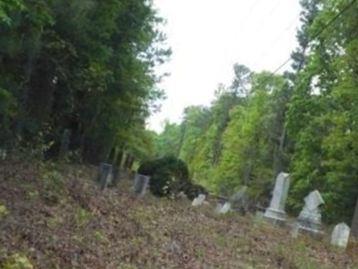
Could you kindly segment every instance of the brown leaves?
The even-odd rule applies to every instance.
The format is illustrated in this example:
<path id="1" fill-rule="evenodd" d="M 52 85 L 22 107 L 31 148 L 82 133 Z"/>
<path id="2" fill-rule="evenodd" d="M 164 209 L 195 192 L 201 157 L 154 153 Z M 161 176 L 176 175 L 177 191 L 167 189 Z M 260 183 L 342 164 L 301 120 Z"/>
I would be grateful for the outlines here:
<path id="1" fill-rule="evenodd" d="M 144 199 L 137 199 L 129 193 L 132 182 L 123 180 L 117 189 L 111 189 L 101 192 L 93 179 L 95 172 L 92 168 L 70 166 L 63 170 L 64 186 L 58 203 L 49 207 L 39 195 L 27 195 L 41 191 L 41 177 L 34 176 L 30 186 L 22 183 L 23 176 L 17 175 L 17 179 L 0 181 L 0 202 L 9 209 L 9 213 L 0 223 L 0 246 L 4 247 L 5 254 L 0 256 L 0 266 L 6 257 L 18 253 L 24 253 L 37 268 L 181 268 L 185 269 L 204 268 L 304 268 L 320 266 L 330 268 L 351 268 L 358 265 L 358 257 L 357 244 L 351 244 L 346 252 L 338 252 L 330 248 L 328 244 L 305 237 L 296 240 L 290 238 L 288 230 L 276 228 L 264 223 L 257 224 L 248 216 L 244 218 L 235 213 L 220 217 L 214 213 L 214 205 L 197 208 L 191 207 L 190 202 L 154 198 L 148 194 Z M 36 175 L 37 171 L 34 167 L 32 172 L 28 170 L 23 173 Z M 1 172 L 7 168 L 0 167 Z"/>

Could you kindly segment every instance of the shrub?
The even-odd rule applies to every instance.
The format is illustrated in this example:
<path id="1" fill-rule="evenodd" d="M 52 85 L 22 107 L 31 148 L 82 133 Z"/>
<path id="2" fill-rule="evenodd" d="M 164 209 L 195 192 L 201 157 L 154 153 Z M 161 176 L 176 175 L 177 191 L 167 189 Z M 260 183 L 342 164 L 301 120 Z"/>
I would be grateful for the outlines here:
<path id="1" fill-rule="evenodd" d="M 157 196 L 162 196 L 175 195 L 182 191 L 190 198 L 192 198 L 194 194 L 203 193 L 198 191 L 204 188 L 198 185 L 194 185 L 189 179 L 189 173 L 187 165 L 185 162 L 173 156 L 166 156 L 158 159 L 145 162 L 138 167 L 138 173 L 149 176 L 151 177 L 150 182 L 150 189 L 153 194 Z"/>

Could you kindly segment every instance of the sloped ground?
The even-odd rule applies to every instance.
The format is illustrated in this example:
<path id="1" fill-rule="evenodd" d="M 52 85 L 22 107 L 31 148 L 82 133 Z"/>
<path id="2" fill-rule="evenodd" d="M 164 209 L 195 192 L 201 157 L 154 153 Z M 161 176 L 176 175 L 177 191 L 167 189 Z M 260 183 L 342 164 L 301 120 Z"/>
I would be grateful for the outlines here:
<path id="1" fill-rule="evenodd" d="M 276 228 L 249 216 L 243 217 L 236 214 L 217 216 L 214 212 L 214 204 L 192 209 L 189 201 L 174 201 L 166 199 L 158 199 L 149 195 L 143 199 L 137 199 L 130 193 L 130 182 L 125 180 L 116 188 L 101 192 L 94 182 L 97 169 L 83 166 L 58 166 L 10 161 L 0 165 L 0 204 L 5 206 L 7 210 L 0 210 L 0 268 L 23 268 L 118 268 L 122 269 L 141 268 L 155 269 L 162 268 L 358 268 L 358 245 L 352 243 L 345 252 L 330 247 L 327 238 L 320 241 L 303 236 L 297 239 L 292 239 L 289 234 L 289 230 Z M 20 264 L 24 267 L 14 267 Z"/>

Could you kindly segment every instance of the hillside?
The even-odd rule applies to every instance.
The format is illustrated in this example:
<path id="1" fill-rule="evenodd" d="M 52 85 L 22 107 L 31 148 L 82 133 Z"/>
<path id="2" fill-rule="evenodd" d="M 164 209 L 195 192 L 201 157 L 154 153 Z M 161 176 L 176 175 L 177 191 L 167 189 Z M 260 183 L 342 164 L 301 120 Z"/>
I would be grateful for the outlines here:
<path id="1" fill-rule="evenodd" d="M 12 269 L 21 268 L 191 268 L 358 268 L 358 245 L 351 243 L 345 252 L 331 248 L 326 237 L 321 241 L 302 236 L 292 240 L 287 229 L 273 227 L 251 216 L 241 216 L 235 212 L 221 217 L 214 213 L 215 203 L 198 208 L 192 208 L 189 200 L 180 200 L 159 199 L 149 195 L 142 199 L 137 199 L 130 193 L 131 182 L 127 179 L 123 179 L 117 188 L 101 192 L 94 182 L 96 167 L 62 165 L 8 161 L 0 165 L 0 202 L 2 206 L 0 224 L 0 260 L 1 268 Z"/>

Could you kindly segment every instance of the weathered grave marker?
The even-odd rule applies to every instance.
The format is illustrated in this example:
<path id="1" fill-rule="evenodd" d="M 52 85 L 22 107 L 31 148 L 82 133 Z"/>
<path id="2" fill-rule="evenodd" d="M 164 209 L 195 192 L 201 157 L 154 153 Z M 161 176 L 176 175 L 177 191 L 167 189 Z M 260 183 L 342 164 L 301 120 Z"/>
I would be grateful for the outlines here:
<path id="1" fill-rule="evenodd" d="M 331 238 L 331 243 L 332 245 L 344 248 L 346 248 L 348 244 L 350 232 L 350 229 L 348 225 L 344 223 L 340 223 L 334 227 Z"/>
<path id="2" fill-rule="evenodd" d="M 113 176 L 112 173 L 112 165 L 107 163 L 102 163 L 100 164 L 99 179 L 100 185 L 102 190 L 103 190 L 109 186 L 109 184 L 111 184 Z"/>
<path id="3" fill-rule="evenodd" d="M 140 174 L 137 173 L 135 176 L 134 181 L 134 190 L 135 194 L 136 194 L 141 197 L 145 195 L 147 189 L 149 184 L 150 178 L 151 177 Z"/>
<path id="4" fill-rule="evenodd" d="M 296 227 L 297 231 L 302 230 L 309 232 L 313 234 L 322 234 L 321 227 L 321 218 L 320 205 L 324 204 L 324 200 L 318 190 L 315 190 L 305 197 L 304 200 L 305 204 L 303 208 L 298 217 Z"/>
<path id="5" fill-rule="evenodd" d="M 60 149 L 59 156 L 61 159 L 65 157 L 67 154 L 69 150 L 70 142 L 71 130 L 67 129 L 65 129 L 62 135 Z"/>
<path id="6" fill-rule="evenodd" d="M 206 198 L 207 197 L 203 194 L 199 194 L 198 197 L 195 198 L 192 202 L 192 206 L 199 206 L 203 204 Z"/>
<path id="7" fill-rule="evenodd" d="M 231 209 L 231 204 L 229 202 L 225 202 L 219 209 L 218 207 L 218 213 L 220 214 L 224 214 L 228 213 Z"/>
<path id="8" fill-rule="evenodd" d="M 1 160 L 5 160 L 7 156 L 7 152 L 6 149 L 1 149 L 0 147 L 0 158 Z"/>
<path id="9" fill-rule="evenodd" d="M 289 187 L 290 182 L 289 181 L 289 174 L 281 172 L 277 177 L 270 205 L 266 210 L 264 216 L 266 218 L 271 220 L 275 222 L 284 222 L 286 219 L 285 205 L 287 198 Z"/>

